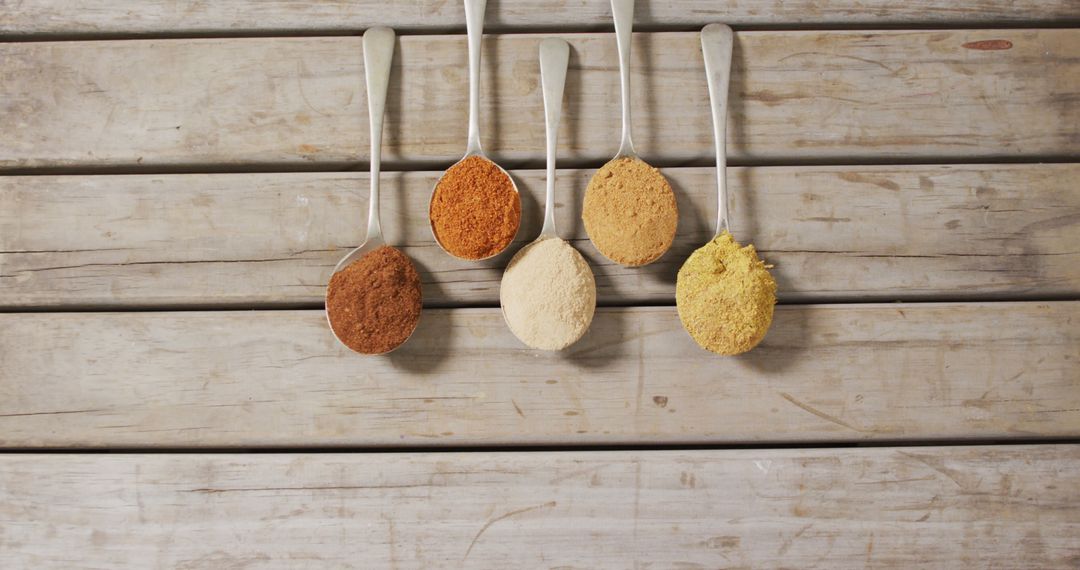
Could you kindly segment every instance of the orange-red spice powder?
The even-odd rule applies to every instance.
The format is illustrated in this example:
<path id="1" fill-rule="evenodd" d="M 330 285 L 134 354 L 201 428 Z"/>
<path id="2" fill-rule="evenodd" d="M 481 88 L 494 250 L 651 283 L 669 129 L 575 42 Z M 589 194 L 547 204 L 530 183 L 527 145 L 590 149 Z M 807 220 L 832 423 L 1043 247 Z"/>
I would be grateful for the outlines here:
<path id="1" fill-rule="evenodd" d="M 479 156 L 469 156 L 448 169 L 437 184 L 432 198 L 429 215 L 436 238 L 443 248 L 456 257 L 473 260 L 490 257 L 502 251 L 512 242 L 518 231 L 521 215 L 520 198 L 509 176 L 490 160 Z"/>

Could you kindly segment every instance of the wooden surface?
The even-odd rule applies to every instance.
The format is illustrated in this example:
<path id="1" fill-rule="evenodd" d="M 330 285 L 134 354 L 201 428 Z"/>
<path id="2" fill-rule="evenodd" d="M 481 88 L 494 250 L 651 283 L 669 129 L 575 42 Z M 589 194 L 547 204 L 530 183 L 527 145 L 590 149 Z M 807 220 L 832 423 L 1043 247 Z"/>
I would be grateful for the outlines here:
<path id="1" fill-rule="evenodd" d="M 586 443 L 717 443 L 1060 437 L 1080 437 L 1080 302 L 1039 303 L 781 306 L 762 346 L 739 358 L 722 358 L 701 351 L 683 331 L 672 307 L 599 310 L 587 336 L 560 355 L 528 350 L 508 332 L 497 309 L 427 310 L 410 342 L 387 357 L 360 359 L 335 343 L 321 311 L 34 314 L 0 314 L 0 387 L 0 443 L 9 447 L 212 446 L 577 444 Z"/>
<path id="2" fill-rule="evenodd" d="M 362 164 L 368 148 L 360 37 L 0 43 L 5 102 L 0 108 L 0 169 L 120 167 L 137 168 L 340 168 Z M 1073 56 L 1080 48 L 1080 35 L 1071 29 L 1026 30 L 742 32 L 736 38 L 728 151 L 734 161 L 770 161 L 973 160 L 1043 156 L 1074 157 L 1080 154 L 1080 62 Z M 466 44 L 461 36 L 402 36 L 391 80 L 384 157 L 390 167 L 416 168 L 418 163 L 447 165 L 463 155 L 466 130 Z M 635 142 L 644 158 L 663 164 L 714 159 L 698 33 L 638 34 L 634 52 Z M 501 35 L 487 39 L 482 101 L 484 147 L 507 164 L 541 164 L 544 135 L 536 56 L 540 35 Z M 616 45 L 611 34 L 566 34 L 573 48 L 559 148 L 563 163 L 599 163 L 615 155 L 619 120 Z"/>
<path id="3" fill-rule="evenodd" d="M 141 0 L 138 4 L 121 0 L 82 0 L 76 9 L 63 0 L 0 0 L 0 34 L 19 37 L 43 34 L 72 34 L 90 37 L 107 34 L 149 34 L 319 32 L 354 33 L 377 23 L 406 30 L 464 30 L 464 11 L 460 2 L 388 2 L 384 0 L 320 0 L 300 2 L 289 0 L 231 0 L 227 2 L 198 2 L 187 0 Z M 716 0 L 668 0 L 643 2 L 636 10 L 635 28 L 671 27 L 700 28 L 706 23 L 720 21 L 736 25 L 781 26 L 804 25 L 898 25 L 997 24 L 1078 22 L 1080 9 L 1073 0 L 970 0 L 960 3 L 950 0 L 913 0 L 899 3 L 888 0 L 744 0 L 735 2 Z M 490 0 L 485 24 L 488 32 L 539 28 L 561 30 L 612 29 L 609 2 L 580 0 L 552 0 L 534 1 Z"/>
<path id="4" fill-rule="evenodd" d="M 466 53 L 461 2 L 97 0 L 0 0 L 0 568 L 493 568 L 1076 568 L 1080 563 L 1080 119 L 1080 7 L 1076 0 L 886 0 L 638 1 L 633 58 L 634 142 L 673 181 L 682 216 L 675 246 L 658 264 L 634 271 L 610 265 L 584 239 L 578 206 L 589 175 L 616 151 L 620 115 L 616 50 L 607 0 L 489 1 L 481 98 L 484 147 L 514 173 L 525 198 L 520 244 L 539 231 L 544 146 L 536 51 L 542 36 L 563 35 L 573 46 L 559 149 L 558 225 L 594 265 L 602 308 L 585 338 L 560 355 L 526 350 L 507 330 L 495 305 L 504 256 L 478 265 L 454 261 L 435 249 L 423 215 L 434 178 L 465 151 Z M 678 324 L 671 294 L 675 272 L 687 254 L 708 238 L 715 209 L 712 144 L 698 29 L 717 20 L 737 26 L 729 139 L 735 234 L 774 264 L 782 303 L 765 344 L 741 358 L 719 358 L 697 348 Z M 389 357 L 362 358 L 339 347 L 326 326 L 320 302 L 331 265 L 363 238 L 368 138 L 360 33 L 375 24 L 399 30 L 384 148 L 384 227 L 422 269 L 427 307 L 415 337 Z"/>
<path id="5" fill-rule="evenodd" d="M 362 241 L 369 178 L 363 173 L 252 174 L 0 177 L 0 201 L 13 207 L 0 209 L 0 303 L 10 307 L 253 306 L 321 304 L 330 271 L 347 250 Z M 775 269 L 782 301 L 996 298 L 1016 299 L 1074 295 L 1080 290 L 1080 169 L 1074 164 L 865 167 L 780 167 L 731 169 L 733 225 L 737 238 L 753 242 Z M 558 222 L 562 232 L 586 255 L 596 273 L 601 304 L 672 303 L 675 274 L 687 255 L 711 237 L 715 199 L 715 170 L 710 168 L 665 168 L 677 192 L 681 217 L 676 244 L 658 263 L 635 270 L 612 264 L 595 251 L 580 222 L 580 203 L 592 170 L 560 171 Z M 428 306 L 496 305 L 502 268 L 513 251 L 481 265 L 450 259 L 433 242 L 426 215 L 430 192 L 440 172 L 407 172 L 386 175 L 382 220 L 390 243 L 401 244 L 421 268 Z M 514 174 L 526 198 L 519 244 L 531 240 L 540 232 L 543 171 L 518 171 Z"/>
<path id="6" fill-rule="evenodd" d="M 7 563 L 19 567 L 265 568 L 270 567 L 398 568 L 502 568 L 519 563 L 542 568 L 812 568 L 913 567 L 1074 568 L 1080 557 L 1080 448 L 1074 445 L 882 449 L 450 454 L 96 455 L 83 456 L 15 455 L 0 457 L 0 518 L 10 522 L 1 540 Z"/>

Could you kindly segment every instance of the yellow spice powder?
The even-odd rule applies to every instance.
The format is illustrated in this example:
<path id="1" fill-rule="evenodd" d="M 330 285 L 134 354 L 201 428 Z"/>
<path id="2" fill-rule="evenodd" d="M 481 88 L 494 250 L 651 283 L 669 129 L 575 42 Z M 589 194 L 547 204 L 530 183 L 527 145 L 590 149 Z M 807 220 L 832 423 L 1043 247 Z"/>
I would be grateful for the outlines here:
<path id="1" fill-rule="evenodd" d="M 692 337 L 702 348 L 721 355 L 735 355 L 751 350 L 764 338 L 771 324 L 776 300 L 776 283 L 752 244 L 742 248 L 727 231 L 691 254 L 678 272 L 676 288 L 676 300 L 678 313 L 684 327 Z"/>
<path id="2" fill-rule="evenodd" d="M 656 260 L 670 247 L 675 235 L 678 219 L 678 208 L 673 190 L 659 170 L 639 159 L 619 156 L 601 167 L 589 182 L 584 199 L 582 219 L 587 233 L 596 248 L 609 259 L 625 266 L 641 266 Z"/>

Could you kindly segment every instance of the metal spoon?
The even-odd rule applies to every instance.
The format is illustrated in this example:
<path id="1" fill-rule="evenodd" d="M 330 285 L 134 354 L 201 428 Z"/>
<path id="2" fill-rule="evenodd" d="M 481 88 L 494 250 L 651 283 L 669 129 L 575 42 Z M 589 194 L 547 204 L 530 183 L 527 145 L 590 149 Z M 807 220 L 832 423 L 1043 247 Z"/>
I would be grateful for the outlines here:
<path id="1" fill-rule="evenodd" d="M 733 33 L 731 28 L 725 24 L 713 23 L 702 29 L 701 40 L 711 105 L 715 145 L 718 195 L 718 209 L 716 227 L 714 238 L 726 231 L 730 231 L 726 171 L 726 128 L 728 105 L 728 95 L 732 63 L 733 41 Z"/>
<path id="2" fill-rule="evenodd" d="M 469 117 L 467 146 L 465 154 L 452 168 L 462 161 L 473 156 L 478 156 L 495 163 L 483 152 L 480 141 L 479 113 L 481 46 L 485 11 L 487 0 L 464 0 L 466 17 L 469 63 Z M 454 257 L 471 261 L 481 261 L 498 255 L 502 250 L 484 258 L 461 258 L 451 252 L 442 244 L 429 215 L 429 224 L 436 243 L 447 253 Z M 519 194 L 516 184 L 506 171 L 496 164 L 500 171 L 510 179 L 515 194 Z M 433 188 L 431 202 L 434 202 L 435 190 L 438 186 L 438 181 Z M 431 205 L 429 201 L 429 213 Z"/>
<path id="3" fill-rule="evenodd" d="M 613 211 L 604 209 L 610 207 L 610 191 L 599 190 L 609 185 L 603 182 L 607 178 L 598 178 L 606 165 L 593 176 L 586 190 L 583 212 L 586 231 L 598 251 L 610 260 L 628 267 L 638 267 L 657 261 L 669 248 L 674 238 L 677 219 L 674 193 L 661 174 L 654 175 L 661 180 L 650 180 L 648 190 L 657 192 L 655 198 L 675 207 L 669 209 L 664 205 L 653 211 L 618 211 L 620 229 L 615 234 L 589 222 L 602 219 L 609 223 Z M 630 81 L 632 30 L 635 0 L 611 0 L 619 58 L 622 109 L 622 135 L 618 151 L 608 164 L 618 161 L 639 162 L 654 170 L 636 154 L 632 139 L 631 98 Z M 670 229 L 670 235 L 653 234 L 652 239 L 660 238 L 662 242 L 651 244 L 647 255 L 633 248 L 645 233 Z M 636 184 L 642 183 L 627 178 L 626 182 Z M 622 176 L 629 175 L 623 170 Z"/>
<path id="4" fill-rule="evenodd" d="M 713 238 L 690 255 L 679 270 L 676 281 L 676 304 L 680 319 L 685 329 L 699 346 L 714 353 L 731 356 L 751 350 L 765 337 L 772 321 L 775 298 L 776 284 L 766 265 L 759 259 L 752 245 L 742 246 L 730 235 L 728 192 L 726 176 L 726 126 L 733 46 L 732 28 L 722 24 L 710 24 L 702 30 L 701 41 L 711 105 L 717 166 L 717 224 Z M 736 263 L 736 271 L 728 271 L 728 261 Z"/>
<path id="5" fill-rule="evenodd" d="M 391 65 L 395 46 L 395 33 L 392 29 L 384 27 L 369 28 L 363 35 L 363 49 L 369 116 L 371 156 L 370 161 L 370 189 L 367 233 L 364 242 L 341 259 L 331 275 L 338 273 L 355 261 L 372 251 L 387 244 L 382 233 L 379 215 L 380 194 L 379 190 L 381 159 L 381 143 L 386 102 Z M 331 331 L 335 331 L 331 323 Z M 329 312 L 327 318 L 329 324 Z"/>
<path id="6" fill-rule="evenodd" d="M 532 242 L 518 252 L 508 266 L 508 270 L 532 247 L 547 240 L 556 240 L 567 245 L 576 257 L 578 263 L 589 271 L 588 279 L 591 284 L 591 297 L 595 306 L 595 280 L 587 263 L 578 251 L 558 237 L 555 221 L 555 184 L 558 128 L 560 123 L 563 97 L 569 57 L 569 44 L 564 40 L 557 38 L 548 38 L 541 41 L 539 48 L 539 54 L 542 90 L 545 113 L 546 141 L 546 190 L 544 223 L 540 235 Z M 564 348 L 577 341 L 588 330 L 592 317 L 591 312 L 587 320 L 569 343 L 557 349 Z M 504 320 L 514 334 L 518 335 L 506 311 L 507 305 L 500 291 L 500 304 Z M 553 349 L 549 348 L 532 346 L 536 348 Z"/>

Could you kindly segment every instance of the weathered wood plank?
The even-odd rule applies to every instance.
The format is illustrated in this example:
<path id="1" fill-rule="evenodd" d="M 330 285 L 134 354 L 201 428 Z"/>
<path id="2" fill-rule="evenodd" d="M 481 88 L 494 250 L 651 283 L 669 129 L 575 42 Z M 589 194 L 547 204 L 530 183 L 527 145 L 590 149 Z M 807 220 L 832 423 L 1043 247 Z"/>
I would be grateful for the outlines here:
<path id="1" fill-rule="evenodd" d="M 1080 557 L 1080 448 L 1073 445 L 810 450 L 628 451 L 582 453 L 151 455 L 0 455 L 0 514 L 6 563 L 21 568 L 224 568 L 317 566 L 340 568 L 506 568 L 516 566 L 555 568 L 782 568 L 915 567 L 1074 568 Z"/>
<path id="2" fill-rule="evenodd" d="M 412 340 L 388 357 L 361 358 L 336 345 L 320 311 L 42 314 L 0 314 L 0 445 L 11 447 L 397 445 L 839 441 L 1076 436 L 1080 433 L 1080 302 L 1046 303 L 780 306 L 765 344 L 742 358 L 720 358 L 700 350 L 682 330 L 673 308 L 601 309 L 585 338 L 563 354 L 529 352 L 507 331 L 497 308 L 426 311 Z"/>
<path id="3" fill-rule="evenodd" d="M 0 0 L 0 34 L 22 36 L 41 34 L 172 34 L 195 33 L 351 32 L 378 24 L 409 30 L 464 30 L 464 11 L 461 2 L 387 2 L 383 0 L 320 0 L 301 2 L 286 0 L 233 0 L 229 2 L 193 2 L 186 0 L 144 0 L 135 4 L 118 0 L 83 0 L 75 10 L 64 0 Z M 665 1 L 643 2 L 636 12 L 637 27 L 699 26 L 719 20 L 734 25 L 879 25 L 1045 23 L 1080 20 L 1080 8 L 1071 0 L 978 0 L 959 3 L 949 0 L 917 0 L 901 3 L 884 0 L 777 0 L 745 2 L 722 2 L 717 0 Z M 606 2 L 575 0 L 546 0 L 538 2 L 489 1 L 486 22 L 488 30 L 524 30 L 557 27 L 564 30 L 611 29 L 610 9 Z"/>
<path id="4" fill-rule="evenodd" d="M 0 307 L 129 306 L 283 306 L 321 302 L 330 271 L 346 250 L 362 240 L 368 181 L 365 173 L 254 174 L 2 177 L 0 190 Z M 754 241 L 775 269 L 784 301 L 1003 298 L 1017 299 L 1080 294 L 1080 194 L 1075 191 L 1080 164 L 946 166 L 733 168 L 731 172 L 734 234 Z M 592 170 L 559 171 L 559 224 L 593 264 L 601 304 L 672 302 L 675 273 L 688 254 L 710 238 L 715 208 L 714 171 L 710 168 L 666 168 L 677 192 L 682 219 L 674 249 L 652 266 L 631 270 L 612 264 L 595 251 L 578 220 L 583 191 Z M 404 248 L 421 266 L 428 306 L 497 304 L 499 280 L 508 254 L 479 265 L 453 260 L 435 246 L 426 219 L 428 197 L 438 172 L 388 173 L 382 214 L 388 238 Z M 515 175 L 526 201 L 519 244 L 534 238 L 541 224 L 542 171 L 516 171 Z"/>
<path id="5" fill-rule="evenodd" d="M 368 149 L 360 37 L 326 37 L 19 43 L 0 43 L 0 79 L 7 91 L 0 110 L 0 168 L 141 166 L 320 165 L 327 167 L 360 164 Z M 1080 154 L 1080 30 L 997 30 L 838 32 L 746 32 L 737 34 L 729 149 L 736 161 L 986 158 Z M 390 87 L 385 157 L 391 164 L 449 162 L 463 153 L 466 128 L 465 42 L 461 36 L 402 36 Z M 651 161 L 709 160 L 713 148 L 698 33 L 649 33 L 636 36 L 634 98 L 638 150 Z M 508 35 L 488 39 L 483 73 L 484 144 L 497 158 L 512 164 L 539 163 L 544 147 L 536 52 L 540 36 Z M 599 162 L 616 153 L 619 114 L 615 43 L 611 34 L 568 34 L 573 49 L 560 151 L 563 159 Z"/>

